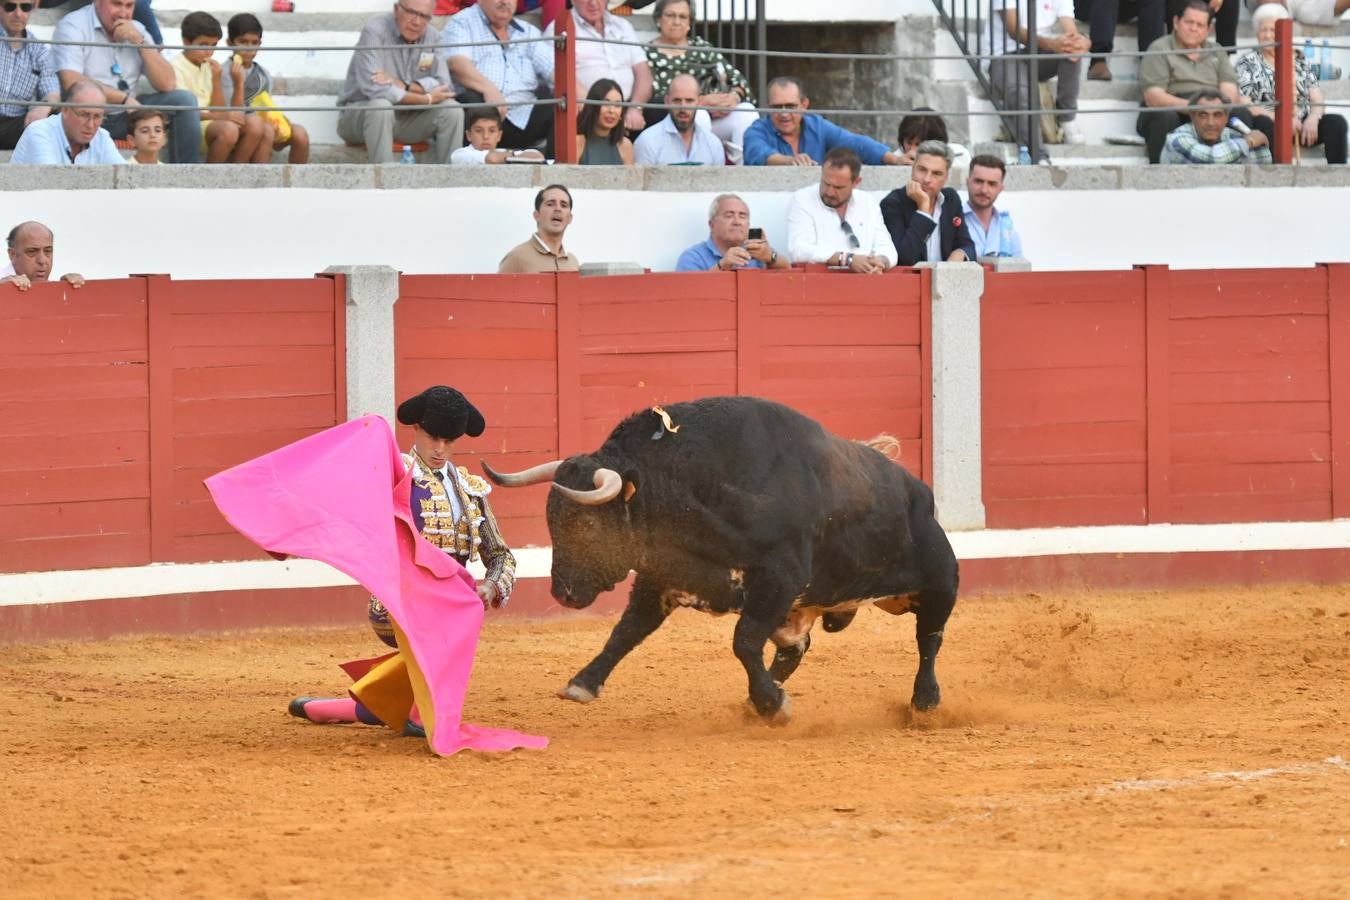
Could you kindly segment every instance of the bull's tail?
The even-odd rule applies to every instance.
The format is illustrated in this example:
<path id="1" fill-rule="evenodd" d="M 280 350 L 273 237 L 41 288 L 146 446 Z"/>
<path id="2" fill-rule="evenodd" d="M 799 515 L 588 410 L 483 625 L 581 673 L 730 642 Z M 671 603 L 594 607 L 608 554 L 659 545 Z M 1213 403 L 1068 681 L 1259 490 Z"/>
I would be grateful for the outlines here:
<path id="1" fill-rule="evenodd" d="M 882 433 L 870 439 L 857 442 L 877 451 L 894 462 L 898 462 L 901 457 L 901 442 L 893 436 L 887 433 Z"/>

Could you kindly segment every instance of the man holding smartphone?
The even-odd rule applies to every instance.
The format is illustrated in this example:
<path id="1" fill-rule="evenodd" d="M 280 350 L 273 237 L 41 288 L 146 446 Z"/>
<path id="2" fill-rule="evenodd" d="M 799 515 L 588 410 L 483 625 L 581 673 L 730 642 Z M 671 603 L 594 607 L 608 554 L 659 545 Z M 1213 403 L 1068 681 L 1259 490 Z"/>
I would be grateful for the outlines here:
<path id="1" fill-rule="evenodd" d="M 678 259 L 676 271 L 726 271 L 739 268 L 785 269 L 790 267 L 790 262 L 775 250 L 764 237 L 762 229 L 749 227 L 750 216 L 748 205 L 735 194 L 720 194 L 713 200 L 709 212 L 709 239 L 685 250 Z"/>

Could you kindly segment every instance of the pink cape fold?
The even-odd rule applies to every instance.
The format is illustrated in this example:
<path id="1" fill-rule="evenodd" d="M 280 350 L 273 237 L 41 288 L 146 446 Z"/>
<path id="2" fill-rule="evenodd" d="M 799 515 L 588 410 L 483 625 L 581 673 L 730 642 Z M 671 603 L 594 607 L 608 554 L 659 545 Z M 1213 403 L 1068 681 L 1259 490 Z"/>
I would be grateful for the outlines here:
<path id="1" fill-rule="evenodd" d="M 497 750 L 546 747 L 548 738 L 461 722 L 461 713 L 484 613 L 472 576 L 458 562 L 422 538 L 412 520 L 409 505 L 411 473 L 406 470 L 388 423 L 380 416 L 369 415 L 329 429 L 212 476 L 205 483 L 217 507 L 233 527 L 273 555 L 320 559 L 356 580 L 381 601 L 407 637 L 408 647 L 423 675 L 433 701 L 435 728 L 427 728 L 432 751 L 448 756 L 462 749 Z"/>

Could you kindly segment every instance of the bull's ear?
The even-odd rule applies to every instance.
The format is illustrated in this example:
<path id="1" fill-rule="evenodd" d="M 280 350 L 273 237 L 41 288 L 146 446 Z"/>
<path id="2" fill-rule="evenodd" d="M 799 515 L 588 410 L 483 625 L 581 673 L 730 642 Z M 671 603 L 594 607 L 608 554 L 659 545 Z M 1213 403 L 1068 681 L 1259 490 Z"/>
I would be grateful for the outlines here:
<path id="1" fill-rule="evenodd" d="M 622 495 L 625 503 L 629 502 L 636 493 L 639 485 L 639 478 L 636 469 L 630 469 L 625 472 L 623 476 L 624 484 Z"/>

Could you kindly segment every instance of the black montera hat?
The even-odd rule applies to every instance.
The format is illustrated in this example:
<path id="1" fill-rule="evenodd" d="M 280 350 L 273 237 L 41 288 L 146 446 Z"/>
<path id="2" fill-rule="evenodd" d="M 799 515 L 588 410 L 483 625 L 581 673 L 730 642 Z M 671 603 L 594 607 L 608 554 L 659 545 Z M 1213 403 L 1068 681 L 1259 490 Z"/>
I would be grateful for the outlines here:
<path id="1" fill-rule="evenodd" d="M 454 441 L 466 433 L 473 438 L 481 435 L 485 428 L 485 420 L 479 411 L 458 391 L 447 386 L 439 385 L 429 388 L 400 404 L 397 411 L 398 421 L 405 425 L 418 425 L 433 437 Z"/>

